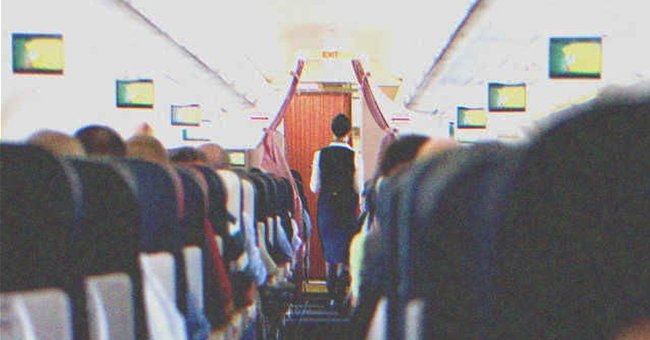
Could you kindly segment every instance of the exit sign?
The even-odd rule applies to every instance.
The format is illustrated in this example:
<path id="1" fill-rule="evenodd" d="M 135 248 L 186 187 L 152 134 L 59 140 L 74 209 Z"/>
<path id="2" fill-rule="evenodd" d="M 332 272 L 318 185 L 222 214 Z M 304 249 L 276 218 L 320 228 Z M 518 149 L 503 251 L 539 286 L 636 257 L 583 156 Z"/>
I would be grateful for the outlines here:
<path id="1" fill-rule="evenodd" d="M 324 58 L 338 58 L 339 56 L 339 52 L 337 51 L 322 51 L 321 55 L 323 59 Z"/>

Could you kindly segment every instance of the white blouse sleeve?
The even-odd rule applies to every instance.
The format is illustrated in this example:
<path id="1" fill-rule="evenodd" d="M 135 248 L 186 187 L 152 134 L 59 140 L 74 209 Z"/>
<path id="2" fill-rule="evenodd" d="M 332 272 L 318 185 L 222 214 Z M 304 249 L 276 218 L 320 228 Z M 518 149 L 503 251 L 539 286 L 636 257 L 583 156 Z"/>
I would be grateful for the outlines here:
<path id="1" fill-rule="evenodd" d="M 320 182 L 320 168 L 319 164 L 320 156 L 320 151 L 316 151 L 313 158 L 312 165 L 312 170 L 310 182 L 310 188 L 313 193 L 317 193 L 319 192 L 321 183 Z"/>
<path id="2" fill-rule="evenodd" d="M 355 191 L 359 194 L 361 194 L 361 190 L 363 189 L 364 185 L 363 172 L 363 168 L 361 167 L 362 163 L 360 158 L 360 154 L 357 152 L 355 152 L 354 163 L 355 167 L 354 186 Z"/>

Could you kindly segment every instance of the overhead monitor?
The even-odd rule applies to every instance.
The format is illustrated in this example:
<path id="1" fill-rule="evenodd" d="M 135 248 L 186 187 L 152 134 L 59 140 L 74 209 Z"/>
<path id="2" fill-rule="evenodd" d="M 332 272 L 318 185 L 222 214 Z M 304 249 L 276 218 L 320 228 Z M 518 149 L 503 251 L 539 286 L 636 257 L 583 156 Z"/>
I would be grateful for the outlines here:
<path id="1" fill-rule="evenodd" d="M 202 118 L 202 114 L 200 105 L 196 104 L 189 105 L 171 105 L 171 124 L 175 126 L 200 126 Z"/>
<path id="2" fill-rule="evenodd" d="M 231 167 L 245 167 L 247 163 L 247 161 L 246 152 L 242 150 L 229 150 L 228 153 Z"/>
<path id="3" fill-rule="evenodd" d="M 526 85 L 523 83 L 514 84 L 488 83 L 488 107 L 489 111 L 526 111 Z"/>
<path id="4" fill-rule="evenodd" d="M 601 78 L 602 54 L 602 39 L 599 37 L 557 37 L 550 39 L 549 56 L 549 76 L 552 78 Z"/>
<path id="5" fill-rule="evenodd" d="M 153 80 L 149 79 L 141 79 L 137 80 L 116 80 L 116 105 L 120 108 L 153 108 L 154 104 L 154 87 Z"/>
<path id="6" fill-rule="evenodd" d="M 12 64 L 14 73 L 40 74 L 63 74 L 64 64 L 64 53 L 63 36 L 60 34 L 36 34 L 12 33 L 12 55 L 13 59 Z"/>
<path id="7" fill-rule="evenodd" d="M 485 129 L 487 126 L 487 112 L 482 108 L 476 108 L 460 107 L 460 105 L 457 109 L 457 129 Z"/>
<path id="8" fill-rule="evenodd" d="M 191 128 L 189 129 L 183 129 L 182 132 L 182 140 L 185 141 L 202 141 L 204 142 L 212 140 L 205 134 L 205 131 L 198 128 Z"/>

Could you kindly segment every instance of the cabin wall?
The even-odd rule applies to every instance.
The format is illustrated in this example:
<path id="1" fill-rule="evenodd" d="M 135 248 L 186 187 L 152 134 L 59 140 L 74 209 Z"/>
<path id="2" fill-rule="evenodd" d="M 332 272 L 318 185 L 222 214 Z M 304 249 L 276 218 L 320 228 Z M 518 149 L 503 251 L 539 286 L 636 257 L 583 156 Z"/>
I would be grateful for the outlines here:
<path id="1" fill-rule="evenodd" d="M 237 113 L 244 103 L 222 80 L 202 66 L 173 42 L 120 1 L 80 0 L 57 1 L 41 0 L 7 0 L 2 3 L 3 13 L 13 13 L 2 17 L 2 139 L 9 141 L 23 140 L 36 130 L 46 128 L 72 133 L 83 125 L 96 123 L 110 125 L 127 139 L 139 124 L 147 122 L 153 127 L 155 135 L 168 147 L 183 145 L 181 134 L 182 127 L 171 127 L 170 105 L 175 104 L 200 104 L 207 121 L 194 134 L 206 135 L 215 141 L 231 148 L 245 148 L 257 143 L 261 137 L 261 127 L 259 123 L 250 124 L 248 116 Z M 12 33 L 55 33 L 63 35 L 65 66 L 63 75 L 36 75 L 14 74 L 12 70 Z M 117 109 L 115 101 L 115 80 L 136 78 L 154 79 L 155 103 L 153 109 Z M 224 106 L 233 112 L 223 113 Z"/>

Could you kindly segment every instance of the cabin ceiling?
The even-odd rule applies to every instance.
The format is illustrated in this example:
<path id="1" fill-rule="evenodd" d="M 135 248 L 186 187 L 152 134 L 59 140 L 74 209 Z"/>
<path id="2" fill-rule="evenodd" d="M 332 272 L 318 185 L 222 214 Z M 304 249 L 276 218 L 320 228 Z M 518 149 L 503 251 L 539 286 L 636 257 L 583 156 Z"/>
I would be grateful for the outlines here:
<path id="1" fill-rule="evenodd" d="M 529 89 L 529 112 L 540 117 L 561 109 L 561 103 L 570 103 L 590 98 L 607 85 L 627 85 L 650 79 L 650 59 L 643 42 L 650 40 L 650 21 L 646 19 L 649 7 L 644 1 L 630 0 L 554 0 L 532 1 L 510 0 L 484 0 L 440 62 L 427 75 L 418 87 L 403 97 L 408 107 L 420 111 L 431 112 L 436 111 L 447 115 L 451 120 L 455 115 L 457 106 L 486 107 L 487 82 L 526 83 Z M 549 38 L 556 36 L 600 36 L 603 40 L 603 67 L 602 80 L 550 80 L 548 73 Z"/>
<path id="2" fill-rule="evenodd" d="M 438 0 L 434 1 L 404 0 L 397 2 L 366 0 L 351 1 L 341 0 L 320 1 L 310 0 L 274 0 L 227 1 L 185 0 L 168 1 L 148 0 L 125 0 L 158 27 L 221 75 L 223 79 L 238 91 L 255 100 L 272 93 L 284 93 L 289 77 L 289 72 L 295 68 L 297 57 L 308 57 L 324 51 L 346 52 L 364 60 L 366 68 L 377 82 L 399 84 L 404 88 L 414 89 L 474 0 Z M 342 73 L 344 77 L 354 74 L 346 62 L 339 65 L 349 70 L 349 75 L 343 71 L 324 68 L 323 73 Z M 309 65 L 305 70 L 307 76 L 317 80 L 320 76 L 317 72 L 310 74 Z"/>

